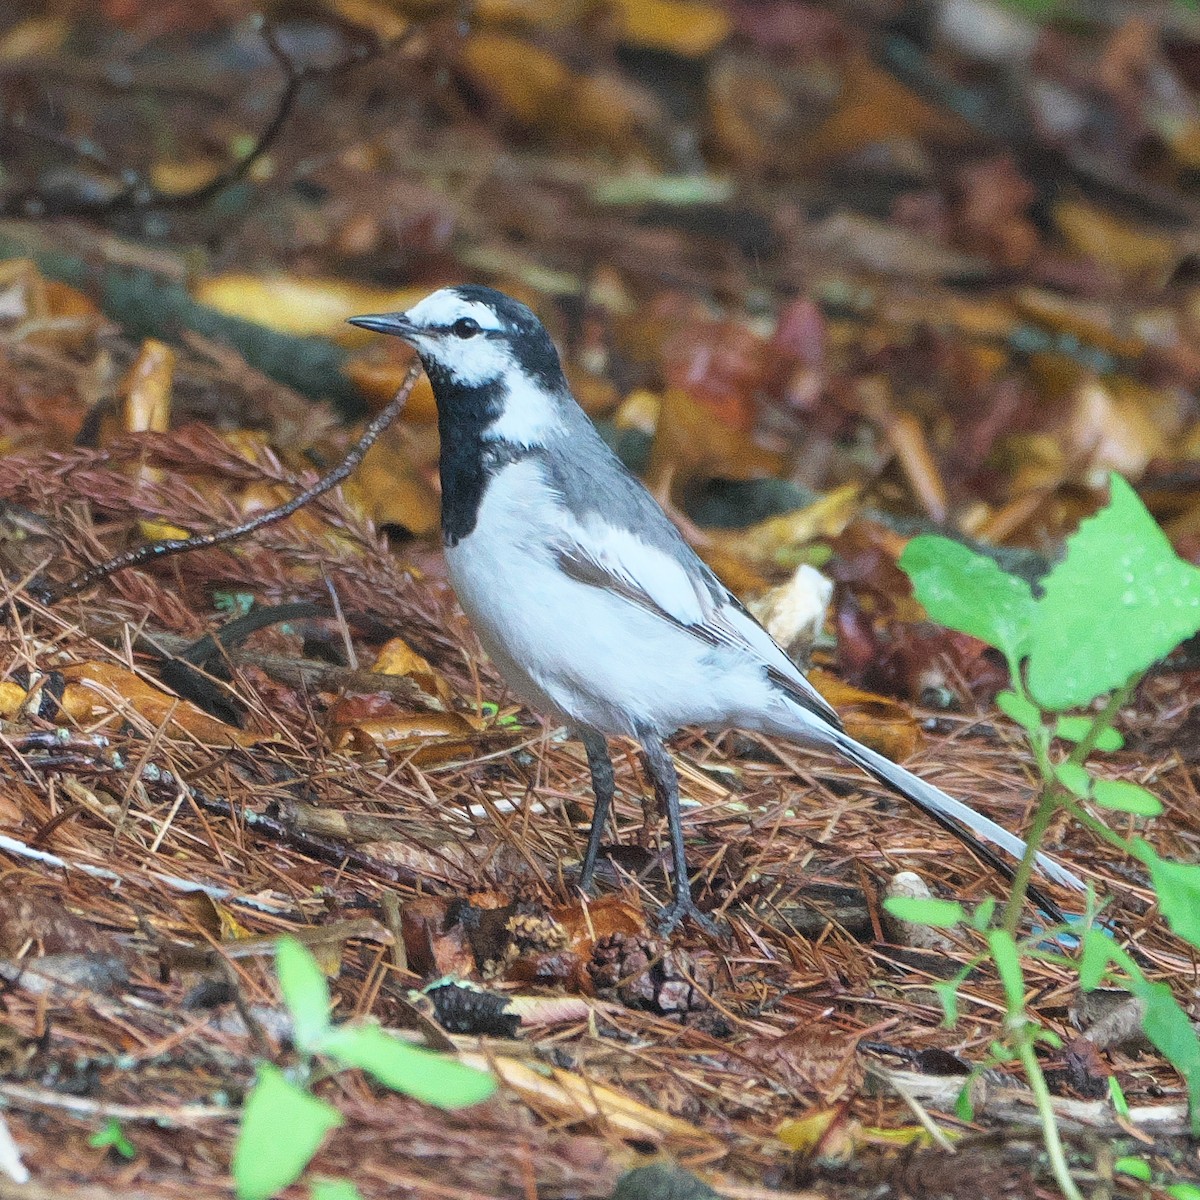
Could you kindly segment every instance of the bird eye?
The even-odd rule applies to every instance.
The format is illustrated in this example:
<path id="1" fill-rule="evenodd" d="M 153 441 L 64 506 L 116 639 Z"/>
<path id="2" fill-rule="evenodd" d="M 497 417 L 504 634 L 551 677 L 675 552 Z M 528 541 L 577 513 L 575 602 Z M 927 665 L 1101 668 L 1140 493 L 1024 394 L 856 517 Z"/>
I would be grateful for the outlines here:
<path id="1" fill-rule="evenodd" d="M 456 320 L 450 327 L 450 332 L 460 338 L 469 338 L 481 332 L 481 327 L 476 321 L 467 317 Z"/>

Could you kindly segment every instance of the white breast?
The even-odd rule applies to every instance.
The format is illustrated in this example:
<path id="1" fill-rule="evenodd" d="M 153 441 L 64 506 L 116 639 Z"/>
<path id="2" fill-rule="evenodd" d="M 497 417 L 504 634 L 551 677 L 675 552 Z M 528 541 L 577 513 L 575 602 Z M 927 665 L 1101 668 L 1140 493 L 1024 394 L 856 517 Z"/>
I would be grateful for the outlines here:
<path id="1" fill-rule="evenodd" d="M 571 522 L 558 497 L 547 484 L 536 456 L 506 466 L 486 489 L 474 531 L 446 552 L 450 577 L 461 603 L 496 666 L 517 695 L 542 712 L 609 735 L 667 734 L 687 724 L 759 726 L 761 713 L 774 702 L 760 660 L 726 649 L 716 648 L 627 599 L 565 575 L 558 566 L 552 549 Z"/>

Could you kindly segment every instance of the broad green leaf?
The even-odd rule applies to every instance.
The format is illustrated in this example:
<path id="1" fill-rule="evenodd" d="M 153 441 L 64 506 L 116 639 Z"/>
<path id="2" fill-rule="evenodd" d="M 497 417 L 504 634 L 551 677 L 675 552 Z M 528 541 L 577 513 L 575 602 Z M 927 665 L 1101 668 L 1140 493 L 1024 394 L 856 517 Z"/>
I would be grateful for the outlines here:
<path id="1" fill-rule="evenodd" d="M 299 1178 L 329 1131 L 343 1123 L 337 1109 L 290 1082 L 279 1069 L 270 1064 L 260 1064 L 258 1071 L 258 1081 L 245 1104 L 231 1168 L 238 1200 L 266 1200 Z"/>
<path id="2" fill-rule="evenodd" d="M 1029 584 L 1003 570 L 994 560 L 950 539 L 932 535 L 914 537 L 900 554 L 899 565 L 910 576 L 915 595 L 933 621 L 971 635 L 1002 651 L 1011 663 L 1016 664 L 1026 651 L 1034 602 Z"/>
<path id="3" fill-rule="evenodd" d="M 1012 936 L 1005 929 L 991 929 L 987 933 L 988 946 L 1004 989 L 1009 1013 L 1023 1012 L 1024 1006 L 1025 987 L 1018 948 Z"/>
<path id="4" fill-rule="evenodd" d="M 1059 781 L 1074 795 L 1087 798 L 1090 793 L 1092 782 L 1091 777 L 1083 767 L 1069 762 L 1064 762 L 1054 766 L 1055 774 Z"/>
<path id="5" fill-rule="evenodd" d="M 1149 844 L 1139 838 L 1132 841 L 1131 850 L 1147 866 L 1162 912 L 1173 931 L 1196 947 L 1200 947 L 1200 866 L 1161 859 Z"/>
<path id="6" fill-rule="evenodd" d="M 1186 1182 L 1167 1186 L 1164 1190 L 1166 1194 L 1174 1200 L 1200 1200 L 1200 1187 Z"/>
<path id="7" fill-rule="evenodd" d="M 1083 741 L 1092 728 L 1093 722 L 1091 718 L 1076 716 L 1062 716 L 1057 719 L 1053 736 L 1076 743 Z M 1104 752 L 1112 752 L 1120 749 L 1124 744 L 1124 739 L 1118 731 L 1109 726 L 1100 731 L 1095 742 L 1095 748 Z"/>
<path id="8" fill-rule="evenodd" d="M 1040 728 L 1042 724 L 1042 713 L 1036 706 L 1024 697 L 1012 691 L 1006 690 L 997 693 L 996 704 L 1006 715 L 1023 727 L 1029 730 Z"/>
<path id="9" fill-rule="evenodd" d="M 341 1025 L 333 1031 L 325 1045 L 325 1052 L 346 1066 L 361 1068 L 386 1087 L 444 1109 L 464 1107 L 486 1099 L 496 1089 L 496 1081 L 489 1073 L 465 1065 L 451 1057 L 410 1045 L 388 1034 L 376 1025 Z"/>
<path id="10" fill-rule="evenodd" d="M 932 898 L 898 896 L 884 899 L 884 908 L 893 916 L 902 921 L 941 928 L 951 928 L 967 922 L 967 914 L 962 905 L 956 902 Z"/>
<path id="11" fill-rule="evenodd" d="M 1193 1135 L 1200 1131 L 1200 1041 L 1189 1018 L 1174 998 L 1169 987 L 1165 983 L 1134 980 L 1133 991 L 1146 1002 L 1146 1012 L 1143 1018 L 1143 1029 L 1150 1041 L 1182 1076 L 1187 1084 Z"/>
<path id="12" fill-rule="evenodd" d="M 1177 556 L 1166 537 L 1128 483 L 1115 474 L 1111 476 L 1111 500 L 1105 508 L 1083 522 L 1068 542 L 1066 557 L 1047 574 L 1031 625 L 1027 679 L 1032 697 L 1044 707 L 1055 711 L 1080 706 L 1127 683 L 1200 629 L 1200 570 Z"/>
<path id="13" fill-rule="evenodd" d="M 103 1149 L 109 1148 L 126 1160 L 132 1160 L 137 1154 L 136 1148 L 125 1134 L 121 1125 L 116 1119 L 110 1118 L 103 1127 L 88 1138 L 87 1143 L 90 1148 Z"/>
<path id="14" fill-rule="evenodd" d="M 357 1188 L 350 1180 L 342 1179 L 323 1179 L 315 1181 L 311 1186 L 310 1191 L 311 1200 L 361 1200 L 361 1195 Z"/>
<path id="15" fill-rule="evenodd" d="M 296 938 L 284 937 L 277 941 L 276 967 L 283 999 L 293 1019 L 293 1040 L 298 1048 L 305 1053 L 316 1053 L 329 1029 L 330 994 L 325 978 L 312 954 Z"/>
<path id="16" fill-rule="evenodd" d="M 1108 809 L 1129 813 L 1144 817 L 1158 817 L 1164 809 L 1161 802 L 1148 790 L 1130 782 L 1119 781 L 1096 781 L 1093 786 L 1093 799 L 1099 805 Z"/>

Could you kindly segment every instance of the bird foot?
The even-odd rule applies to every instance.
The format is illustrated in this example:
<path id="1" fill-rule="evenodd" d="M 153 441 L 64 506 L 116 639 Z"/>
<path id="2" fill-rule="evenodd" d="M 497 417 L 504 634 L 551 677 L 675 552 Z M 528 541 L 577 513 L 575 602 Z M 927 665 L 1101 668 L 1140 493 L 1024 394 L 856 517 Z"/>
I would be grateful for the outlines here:
<path id="1" fill-rule="evenodd" d="M 706 933 L 719 938 L 723 936 L 720 928 L 714 920 L 698 908 L 689 896 L 675 896 L 670 904 L 657 911 L 656 918 L 656 926 L 659 936 L 667 937 L 685 918 L 690 918 Z"/>

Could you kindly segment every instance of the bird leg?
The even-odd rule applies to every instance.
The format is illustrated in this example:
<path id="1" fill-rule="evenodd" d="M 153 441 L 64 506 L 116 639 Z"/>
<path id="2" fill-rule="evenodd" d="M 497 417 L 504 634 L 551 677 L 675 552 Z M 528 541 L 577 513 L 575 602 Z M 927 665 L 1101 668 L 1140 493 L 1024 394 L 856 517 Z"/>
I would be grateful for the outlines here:
<path id="1" fill-rule="evenodd" d="M 585 749 L 590 770 L 595 803 L 587 847 L 581 868 L 579 884 L 584 892 L 590 892 L 598 854 L 604 829 L 615 791 L 613 764 L 607 748 L 606 740 L 601 734 L 590 731 L 579 733 Z"/>
<path id="2" fill-rule="evenodd" d="M 659 912 L 658 931 L 665 937 L 686 917 L 690 916 L 708 933 L 720 935 L 715 922 L 697 908 L 692 900 L 685 853 L 681 817 L 678 777 L 671 757 L 662 742 L 652 738 L 640 741 L 644 762 L 660 807 L 666 811 L 672 860 L 673 895 L 671 903 Z"/>

